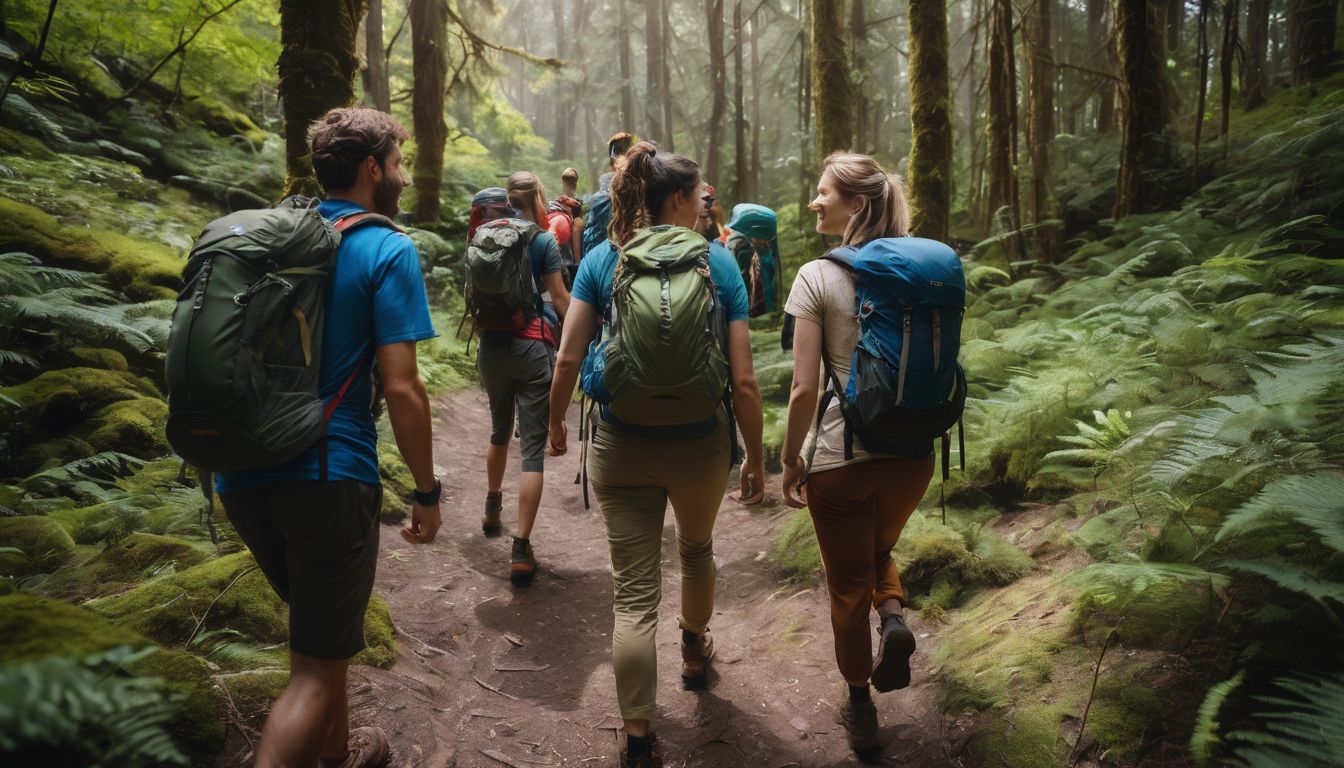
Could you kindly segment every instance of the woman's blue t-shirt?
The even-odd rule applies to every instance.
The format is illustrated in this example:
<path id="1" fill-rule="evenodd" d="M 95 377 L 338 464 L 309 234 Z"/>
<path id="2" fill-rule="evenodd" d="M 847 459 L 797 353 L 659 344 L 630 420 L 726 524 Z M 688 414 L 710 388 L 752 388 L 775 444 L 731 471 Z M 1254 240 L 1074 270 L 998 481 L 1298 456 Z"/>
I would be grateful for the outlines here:
<path id="1" fill-rule="evenodd" d="M 606 241 L 584 255 L 575 278 L 571 294 L 574 299 L 587 303 L 597 308 L 599 314 L 605 313 L 610 302 L 615 269 L 619 254 L 611 245 L 610 241 Z M 747 320 L 749 311 L 747 292 L 734 257 L 723 245 L 716 241 L 709 244 L 709 262 L 711 278 L 715 285 L 719 302 L 726 310 L 728 321 Z"/>

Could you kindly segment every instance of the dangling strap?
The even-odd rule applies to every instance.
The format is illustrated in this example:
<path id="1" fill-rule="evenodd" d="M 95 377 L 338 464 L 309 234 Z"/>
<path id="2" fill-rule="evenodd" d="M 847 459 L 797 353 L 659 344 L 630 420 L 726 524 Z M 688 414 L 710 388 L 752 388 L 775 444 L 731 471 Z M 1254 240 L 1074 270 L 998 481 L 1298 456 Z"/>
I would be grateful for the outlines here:
<path id="1" fill-rule="evenodd" d="M 731 388 L 725 388 L 723 398 L 723 402 L 727 416 L 727 430 L 730 447 L 730 461 L 729 465 L 730 469 L 737 466 L 739 459 L 739 446 L 736 437 L 736 423 L 735 414 L 732 402 L 732 397 Z"/>
<path id="2" fill-rule="evenodd" d="M 903 313 L 903 321 L 902 348 L 899 361 L 897 397 L 897 406 L 903 402 L 903 394 L 907 369 L 912 322 L 910 311 L 906 309 Z"/>
<path id="3" fill-rule="evenodd" d="M 964 423 L 963 418 L 959 417 L 957 422 L 959 450 L 959 456 L 960 470 L 965 474 L 965 452 Z"/>
<path id="4" fill-rule="evenodd" d="M 936 308 L 932 310 L 932 330 L 933 360 L 934 370 L 936 371 L 940 368 L 941 345 L 941 325 L 939 312 Z"/>
<path id="5" fill-rule="evenodd" d="M 821 426 L 824 414 L 832 396 L 841 400 L 842 421 L 844 425 L 843 436 L 844 456 L 845 460 L 852 460 L 854 456 L 853 448 L 854 438 L 854 433 L 848 418 L 844 414 L 843 403 L 844 389 L 829 362 L 825 357 L 824 340 L 823 341 L 823 367 L 828 384 L 827 388 L 820 401 L 816 420 L 815 437 L 813 446 L 814 450 L 820 438 Z M 809 458 L 809 467 L 811 462 Z"/>

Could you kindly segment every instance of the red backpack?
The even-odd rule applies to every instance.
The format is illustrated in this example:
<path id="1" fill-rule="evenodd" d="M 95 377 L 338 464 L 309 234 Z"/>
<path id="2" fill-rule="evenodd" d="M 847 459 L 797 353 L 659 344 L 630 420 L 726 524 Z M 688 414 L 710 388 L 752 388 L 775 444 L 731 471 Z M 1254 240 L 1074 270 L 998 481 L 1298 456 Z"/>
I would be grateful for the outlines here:
<path id="1" fill-rule="evenodd" d="M 471 204 L 467 237 L 468 245 L 472 241 L 478 228 L 484 223 L 502 218 L 507 218 L 515 216 L 514 208 L 509 204 L 507 192 L 504 188 L 494 187 L 481 190 L 473 198 Z"/>

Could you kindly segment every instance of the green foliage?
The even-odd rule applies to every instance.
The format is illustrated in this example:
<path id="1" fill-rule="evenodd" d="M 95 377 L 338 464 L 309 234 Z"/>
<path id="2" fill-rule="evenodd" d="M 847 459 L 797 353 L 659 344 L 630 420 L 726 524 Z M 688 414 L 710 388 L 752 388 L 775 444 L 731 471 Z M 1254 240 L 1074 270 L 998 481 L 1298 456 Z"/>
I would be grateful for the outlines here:
<path id="1" fill-rule="evenodd" d="M 1338 725 L 1344 721 L 1344 675 L 1337 671 L 1313 676 L 1284 677 L 1274 680 L 1275 693 L 1251 697 L 1261 707 L 1250 716 L 1258 730 L 1238 730 L 1226 735 L 1224 740 L 1231 757 L 1230 764 L 1250 768 L 1325 768 L 1336 765 L 1344 750 L 1344 732 Z"/>
<path id="2" fill-rule="evenodd" d="M 52 571 L 71 556 L 75 545 L 69 534 L 56 522 L 43 516 L 0 517 L 0 543 L 6 546 L 10 551 L 0 553 L 0 575 L 13 576 L 25 576 Z"/>
<path id="3" fill-rule="evenodd" d="M 771 555 L 776 565 L 787 578 L 799 581 L 813 579 L 823 571 L 820 552 L 809 510 L 803 509 L 793 511 L 787 520 L 776 535 Z"/>
<path id="4" fill-rule="evenodd" d="M 1230 580 L 1226 575 L 1189 565 L 1142 562 L 1124 563 L 1096 563 L 1070 575 L 1069 582 L 1081 589 L 1074 605 L 1072 624 L 1074 631 L 1085 637 L 1098 625 L 1104 630 L 1115 626 L 1120 641 L 1128 647 L 1175 649 L 1211 622 L 1216 616 L 1218 595 L 1228 586 Z"/>
<path id="5" fill-rule="evenodd" d="M 1234 676 L 1211 687 L 1200 705 L 1190 740 L 1190 752 L 1200 768 L 1208 766 L 1220 741 L 1218 733 L 1222 726 L 1218 719 L 1219 713 L 1228 697 L 1241 685 L 1245 676 L 1243 671 Z"/>
<path id="6" fill-rule="evenodd" d="M 1344 552 L 1344 476 L 1334 472 L 1323 472 L 1309 475 L 1292 475 L 1279 478 L 1267 483 L 1259 494 L 1230 514 L 1217 533 L 1217 540 L 1242 535 L 1287 522 L 1297 523 L 1308 528 L 1325 544 L 1338 552 Z"/>
<path id="7" fill-rule="evenodd" d="M 174 742 L 169 730 L 179 699 L 165 690 L 161 680 L 127 674 L 126 668 L 156 650 L 150 647 L 136 651 L 124 646 L 78 659 L 55 657 L 0 668 L 0 750 L 12 760 L 36 763 L 155 768 L 166 765 L 190 765 L 189 759 Z"/>

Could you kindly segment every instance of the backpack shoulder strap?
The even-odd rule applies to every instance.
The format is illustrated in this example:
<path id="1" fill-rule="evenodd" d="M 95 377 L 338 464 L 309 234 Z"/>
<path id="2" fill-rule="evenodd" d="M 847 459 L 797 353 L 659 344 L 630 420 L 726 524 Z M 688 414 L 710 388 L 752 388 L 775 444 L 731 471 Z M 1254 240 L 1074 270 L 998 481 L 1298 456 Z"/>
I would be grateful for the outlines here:
<path id="1" fill-rule="evenodd" d="M 852 245 L 843 245 L 835 248 L 822 255 L 821 258 L 837 264 L 852 272 L 854 268 L 855 259 L 858 253 L 858 248 Z"/>
<path id="2" fill-rule="evenodd" d="M 374 224 L 389 228 L 399 233 L 405 234 L 404 230 L 387 216 L 369 211 L 363 211 L 345 215 L 337 218 L 333 223 L 337 232 L 343 234 L 367 224 Z"/>

